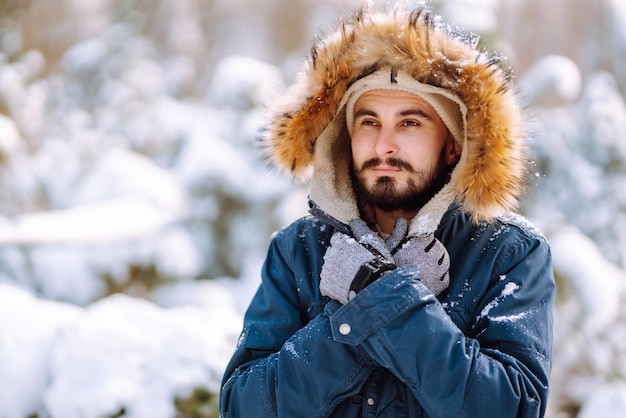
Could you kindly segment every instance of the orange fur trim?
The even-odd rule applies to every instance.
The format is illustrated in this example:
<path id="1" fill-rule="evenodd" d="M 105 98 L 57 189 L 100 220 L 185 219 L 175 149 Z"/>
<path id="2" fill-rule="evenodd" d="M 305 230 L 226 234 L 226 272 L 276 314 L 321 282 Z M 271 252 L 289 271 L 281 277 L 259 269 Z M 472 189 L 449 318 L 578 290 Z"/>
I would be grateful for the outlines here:
<path id="1" fill-rule="evenodd" d="M 490 220 L 501 212 L 513 209 L 522 190 L 526 164 L 525 136 L 521 128 L 522 114 L 514 92 L 509 85 L 509 76 L 495 58 L 477 50 L 475 45 L 434 24 L 428 11 L 421 9 L 412 11 L 400 10 L 375 12 L 364 8 L 351 18 L 340 23 L 337 30 L 315 44 L 307 61 L 297 80 L 284 97 L 272 107 L 272 118 L 264 139 L 271 161 L 280 168 L 297 177 L 304 175 L 312 164 L 316 140 L 332 120 L 346 91 L 354 81 L 380 67 L 391 66 L 406 71 L 419 81 L 448 89 L 462 99 L 467 107 L 467 142 L 462 166 L 457 167 L 455 190 L 457 200 L 477 220 Z"/>

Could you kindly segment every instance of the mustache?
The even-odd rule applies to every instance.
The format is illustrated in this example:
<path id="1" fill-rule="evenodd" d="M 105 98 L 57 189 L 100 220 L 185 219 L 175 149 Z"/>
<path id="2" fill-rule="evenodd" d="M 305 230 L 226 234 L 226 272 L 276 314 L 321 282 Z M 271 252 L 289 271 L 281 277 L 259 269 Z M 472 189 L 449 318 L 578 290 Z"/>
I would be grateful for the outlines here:
<path id="1" fill-rule="evenodd" d="M 384 160 L 384 161 L 380 158 L 376 157 L 366 161 L 361 166 L 358 171 L 360 173 L 368 169 L 376 167 L 383 164 L 387 165 L 391 167 L 403 169 L 411 173 L 415 173 L 415 171 L 411 164 L 401 159 L 392 157 Z"/>

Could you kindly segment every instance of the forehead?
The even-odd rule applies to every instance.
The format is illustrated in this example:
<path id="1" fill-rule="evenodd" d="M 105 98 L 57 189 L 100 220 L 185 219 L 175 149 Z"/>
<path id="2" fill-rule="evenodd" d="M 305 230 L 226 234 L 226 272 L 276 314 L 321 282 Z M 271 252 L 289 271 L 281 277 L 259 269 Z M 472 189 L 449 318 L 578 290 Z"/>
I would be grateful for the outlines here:
<path id="1" fill-rule="evenodd" d="M 415 94 L 401 90 L 383 89 L 375 89 L 366 92 L 359 97 L 355 104 L 355 109 L 362 107 L 379 105 L 384 106 L 388 106 L 392 105 L 400 107 L 413 107 L 417 106 L 433 112 L 436 112 L 429 103 L 421 97 Z"/>

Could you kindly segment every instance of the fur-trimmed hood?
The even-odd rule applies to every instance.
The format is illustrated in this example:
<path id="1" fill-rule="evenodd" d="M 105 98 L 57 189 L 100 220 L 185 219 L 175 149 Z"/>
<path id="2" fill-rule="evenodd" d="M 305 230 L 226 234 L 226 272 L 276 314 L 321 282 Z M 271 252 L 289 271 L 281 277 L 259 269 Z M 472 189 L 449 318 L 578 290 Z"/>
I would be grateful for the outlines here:
<path id="1" fill-rule="evenodd" d="M 272 163 L 293 176 L 310 180 L 310 196 L 322 210 L 344 223 L 359 215 L 349 174 L 350 158 L 350 142 L 345 126 L 344 95 L 355 81 L 379 68 L 388 67 L 406 72 L 418 81 L 448 90 L 466 105 L 466 134 L 460 161 L 454 170 L 450 181 L 435 198 L 424 207 L 413 222 L 411 231 L 421 233 L 433 232 L 450 203 L 455 201 L 476 220 L 490 220 L 514 207 L 522 190 L 526 166 L 525 136 L 521 128 L 522 113 L 509 80 L 509 75 L 500 65 L 498 59 L 478 50 L 475 44 L 435 21 L 426 9 L 377 11 L 363 8 L 348 19 L 341 21 L 337 29 L 317 42 L 296 81 L 284 97 L 271 107 L 271 119 L 264 138 Z"/>

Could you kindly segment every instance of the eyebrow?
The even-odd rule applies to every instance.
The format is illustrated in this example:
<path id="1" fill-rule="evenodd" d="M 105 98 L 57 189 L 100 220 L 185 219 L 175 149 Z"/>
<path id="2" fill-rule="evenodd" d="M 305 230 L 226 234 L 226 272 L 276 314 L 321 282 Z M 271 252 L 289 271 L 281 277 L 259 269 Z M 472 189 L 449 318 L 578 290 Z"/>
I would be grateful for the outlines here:
<path id="1" fill-rule="evenodd" d="M 375 117 L 377 116 L 376 112 L 366 109 L 362 108 L 355 112 L 354 117 L 355 119 L 361 116 L 371 116 Z"/>
<path id="2" fill-rule="evenodd" d="M 432 119 L 431 116 L 424 111 L 420 109 L 408 109 L 400 112 L 398 116 L 419 116 L 428 119 Z M 361 116 L 369 116 L 378 117 L 377 113 L 371 110 L 363 108 L 357 111 L 354 115 L 355 119 Z"/>
<path id="3" fill-rule="evenodd" d="M 407 110 L 400 112 L 400 116 L 412 116 L 410 115 L 420 116 L 427 119 L 431 119 L 431 116 L 423 110 L 421 109 L 407 109 Z"/>

